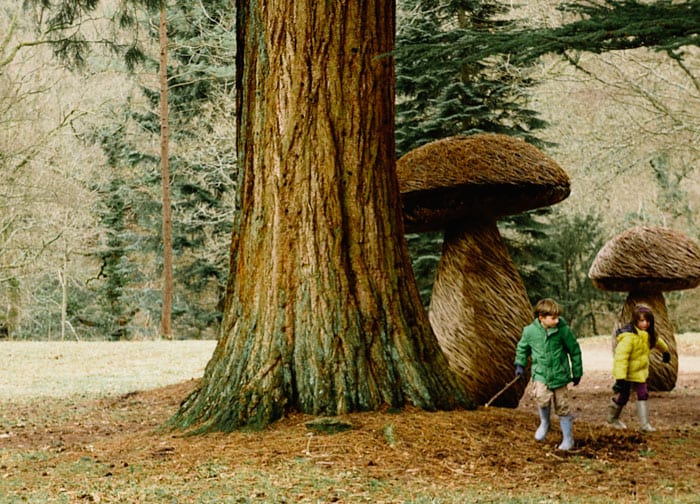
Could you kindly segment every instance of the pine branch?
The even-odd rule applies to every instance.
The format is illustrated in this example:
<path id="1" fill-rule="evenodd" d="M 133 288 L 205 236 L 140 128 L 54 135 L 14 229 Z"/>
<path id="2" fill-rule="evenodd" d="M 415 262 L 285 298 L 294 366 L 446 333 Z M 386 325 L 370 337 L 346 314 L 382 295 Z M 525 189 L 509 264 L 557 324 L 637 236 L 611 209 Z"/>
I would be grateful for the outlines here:
<path id="1" fill-rule="evenodd" d="M 564 54 L 568 51 L 581 51 L 597 53 L 644 47 L 659 51 L 673 52 L 684 46 L 700 45 L 700 3 L 696 0 L 680 3 L 664 1 L 648 4 L 625 0 L 621 1 L 607 0 L 602 4 L 595 4 L 587 1 L 564 5 L 562 9 L 582 15 L 583 19 L 553 29 L 523 30 L 507 33 L 498 33 L 491 37 L 489 45 L 471 53 L 467 59 L 475 61 L 497 54 L 511 54 L 515 62 L 525 63 L 548 53 Z M 674 52 L 679 59 L 683 54 Z"/>

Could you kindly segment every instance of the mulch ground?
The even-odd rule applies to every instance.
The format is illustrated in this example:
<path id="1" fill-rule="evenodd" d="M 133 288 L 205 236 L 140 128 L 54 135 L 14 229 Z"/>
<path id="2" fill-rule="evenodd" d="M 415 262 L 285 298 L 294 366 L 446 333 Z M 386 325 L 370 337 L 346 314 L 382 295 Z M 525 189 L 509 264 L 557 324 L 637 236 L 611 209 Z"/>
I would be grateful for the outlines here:
<path id="1" fill-rule="evenodd" d="M 576 447 L 566 454 L 556 449 L 561 437 L 556 422 L 544 443 L 536 443 L 532 437 L 539 419 L 525 397 L 519 409 L 479 408 L 475 411 L 427 412 L 411 409 L 398 413 L 368 413 L 343 416 L 354 428 L 335 434 L 318 434 L 305 427 L 311 416 L 293 414 L 260 432 L 217 433 L 189 438 L 159 429 L 194 385 L 195 381 L 109 399 L 86 401 L 33 402 L 3 410 L 3 423 L 11 426 L 0 441 L 1 449 L 46 449 L 62 457 L 92 457 L 116 471 L 137 464 L 170 473 L 188 474 L 205 459 L 220 458 L 266 469 L 301 456 L 330 471 L 361 471 L 370 478 L 414 485 L 418 481 L 445 489 L 458 489 L 475 485 L 517 495 L 519 491 L 540 492 L 557 501 L 584 498 L 609 499 L 619 501 L 644 501 L 649 495 L 677 498 L 700 493 L 700 437 L 698 390 L 700 375 L 683 376 L 681 385 L 671 392 L 651 394 L 652 418 L 659 431 L 645 435 L 635 431 L 635 417 L 625 418 L 630 428 L 620 432 L 605 425 L 603 408 L 610 396 L 606 389 L 597 388 L 595 377 L 589 376 L 574 392 L 577 419 L 575 423 Z M 600 382 L 609 380 L 601 374 Z"/>
<path id="2" fill-rule="evenodd" d="M 126 477 L 133 466 L 155 474 L 181 475 L 185 480 L 210 460 L 224 460 L 234 473 L 237 467 L 257 468 L 266 473 L 299 459 L 332 475 L 348 473 L 361 474 L 366 480 L 383 481 L 409 488 L 432 488 L 436 494 L 470 488 L 485 492 L 483 502 L 488 502 L 489 488 L 498 495 L 518 496 L 524 491 L 545 497 L 544 502 L 700 502 L 700 372 L 682 373 L 673 392 L 652 392 L 649 402 L 652 422 L 659 431 L 645 435 L 636 430 L 638 425 L 633 401 L 622 414 L 630 429 L 617 431 L 605 423 L 605 410 L 611 395 L 609 371 L 588 371 L 580 385 L 573 389 L 576 447 L 568 453 L 556 450 L 561 439 L 556 418 L 545 442 L 537 444 L 532 437 L 538 424 L 536 409 L 527 392 L 516 409 L 478 407 L 475 411 L 429 412 L 408 408 L 399 413 L 381 412 L 343 415 L 353 428 L 333 434 L 322 434 L 308 429 L 309 415 L 292 414 L 260 432 L 215 433 L 201 436 L 185 436 L 161 428 L 196 384 L 196 379 L 166 387 L 102 399 L 73 398 L 33 400 L 0 403 L 0 471 L 0 479 L 25 473 L 28 480 L 36 474 L 49 474 L 41 457 L 23 456 L 20 463 L 13 454 L 50 453 L 53 466 L 81 459 L 99 462 L 110 478 Z M 317 498 L 312 502 L 351 502 L 337 493 Z M 57 489 L 66 488 L 66 482 L 56 481 Z"/>

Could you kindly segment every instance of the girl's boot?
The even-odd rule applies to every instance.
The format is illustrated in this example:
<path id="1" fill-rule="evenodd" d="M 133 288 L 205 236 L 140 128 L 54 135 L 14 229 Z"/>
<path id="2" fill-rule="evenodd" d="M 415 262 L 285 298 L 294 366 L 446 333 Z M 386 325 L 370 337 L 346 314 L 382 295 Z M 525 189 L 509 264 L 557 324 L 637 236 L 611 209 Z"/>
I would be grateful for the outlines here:
<path id="1" fill-rule="evenodd" d="M 541 423 L 536 431 L 535 436 L 536 441 L 543 441 L 549 429 L 550 425 L 550 419 L 551 405 L 544 407 L 538 407 L 539 414 Z"/>
<path id="2" fill-rule="evenodd" d="M 614 427 L 622 429 L 626 429 L 627 426 L 619 419 L 619 417 L 624 406 L 619 405 L 612 399 L 608 409 L 608 414 L 607 419 L 608 423 Z"/>
<path id="3" fill-rule="evenodd" d="M 647 432 L 653 432 L 657 430 L 649 423 L 648 409 L 647 400 L 639 400 L 636 402 L 638 417 L 639 417 L 640 427 L 641 430 Z"/>
<path id="4" fill-rule="evenodd" d="M 562 442 L 558 447 L 559 450 L 567 451 L 573 448 L 574 444 L 573 433 L 573 415 L 567 415 L 559 417 L 560 425 L 562 433 L 563 438 Z"/>

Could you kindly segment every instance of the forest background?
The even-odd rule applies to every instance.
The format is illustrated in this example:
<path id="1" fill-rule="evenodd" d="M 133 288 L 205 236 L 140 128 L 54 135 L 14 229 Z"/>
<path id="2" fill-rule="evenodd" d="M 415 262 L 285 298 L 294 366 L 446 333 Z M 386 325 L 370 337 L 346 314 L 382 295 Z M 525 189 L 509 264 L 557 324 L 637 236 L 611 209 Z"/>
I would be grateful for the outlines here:
<path id="1" fill-rule="evenodd" d="M 506 2 L 422 2 L 398 1 L 397 66 L 397 157 L 431 140 L 459 133 L 496 132 L 520 136 L 536 144 L 564 168 L 572 180 L 572 195 L 557 206 L 500 222 L 500 226 L 532 300 L 548 295 L 560 300 L 572 325 L 581 337 L 609 332 L 623 295 L 596 291 L 586 276 L 594 255 L 607 240 L 626 229 L 639 224 L 671 227 L 698 241 L 699 164 L 700 52 L 695 44 L 673 52 L 647 48 L 594 52 L 569 51 L 527 58 L 494 49 L 478 60 L 454 58 L 445 47 L 464 52 L 455 40 L 469 32 L 478 48 L 509 30 L 549 30 L 581 18 L 579 13 L 557 7 L 559 2 L 535 1 L 519 6 Z M 77 18 L 79 38 L 63 44 L 65 33 L 28 3 L 0 0 L 2 39 L 0 43 L 0 235 L 0 332 L 13 339 L 159 339 L 162 279 L 161 190 L 159 148 L 158 39 L 157 13 L 115 1 L 103 2 L 93 16 Z M 236 185 L 234 94 L 235 12 L 228 1 L 171 2 L 168 8 L 171 172 L 175 284 L 173 312 L 175 338 L 216 338 L 225 290 Z M 426 307 L 441 241 L 441 235 L 408 235 L 409 246 Z M 677 332 L 700 331 L 697 289 L 666 294 L 670 315 Z M 435 50 L 430 66 L 415 51 Z"/>

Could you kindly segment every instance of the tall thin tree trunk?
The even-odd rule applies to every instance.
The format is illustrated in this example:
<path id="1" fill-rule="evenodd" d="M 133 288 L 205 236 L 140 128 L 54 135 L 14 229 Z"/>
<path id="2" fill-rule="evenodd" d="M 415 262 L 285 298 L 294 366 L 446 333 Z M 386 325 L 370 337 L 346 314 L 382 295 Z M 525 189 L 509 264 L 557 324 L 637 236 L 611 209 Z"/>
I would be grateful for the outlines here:
<path id="1" fill-rule="evenodd" d="M 58 277 L 59 275 L 59 283 L 61 286 L 62 297 L 61 308 L 61 341 L 65 341 L 65 331 L 67 324 L 67 296 L 66 261 L 64 256 L 64 264 L 62 270 L 59 270 Z"/>
<path id="2" fill-rule="evenodd" d="M 181 427 L 229 430 L 245 425 L 263 426 L 290 411 L 329 415 L 413 404 L 430 410 L 470 405 L 468 396 L 447 365 L 421 304 L 403 237 L 394 150 L 394 76 L 393 71 L 394 3 L 384 0 L 335 1 L 295 0 L 260 2 L 238 1 L 238 108 L 239 213 L 234 226 L 231 267 L 221 338 L 199 387 L 183 404 L 173 423 Z"/>
<path id="3" fill-rule="evenodd" d="M 160 143 L 161 157 L 162 201 L 162 223 L 163 257 L 162 302 L 161 325 L 161 336 L 166 339 L 172 339 L 172 323 L 173 273 L 172 227 L 169 167 L 169 143 L 167 53 L 166 0 L 161 0 L 160 9 L 160 25 L 159 30 L 160 52 L 160 97 L 161 131 Z"/>

